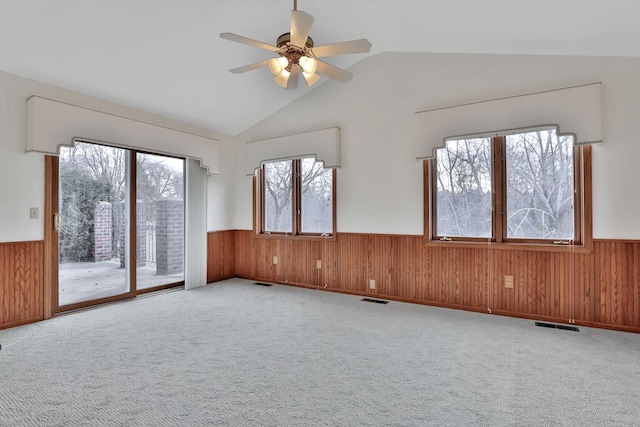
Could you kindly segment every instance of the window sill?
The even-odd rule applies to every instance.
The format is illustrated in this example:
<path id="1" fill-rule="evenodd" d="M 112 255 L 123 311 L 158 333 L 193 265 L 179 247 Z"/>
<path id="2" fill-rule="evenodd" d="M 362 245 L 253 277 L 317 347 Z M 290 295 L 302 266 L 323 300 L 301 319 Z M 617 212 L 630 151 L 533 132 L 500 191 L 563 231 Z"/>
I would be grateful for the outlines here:
<path id="1" fill-rule="evenodd" d="M 585 244 L 575 245 L 574 246 L 568 245 L 537 244 L 525 243 L 468 242 L 460 241 L 447 241 L 431 240 L 425 239 L 425 246 L 430 247 L 468 248 L 482 249 L 483 248 L 489 248 L 496 250 L 529 251 L 534 252 L 572 253 L 583 254 L 589 254 L 593 253 L 592 245 Z"/>
<path id="2" fill-rule="evenodd" d="M 336 233 L 327 236 L 317 235 L 298 235 L 274 233 L 273 234 L 259 233 L 254 232 L 253 236 L 256 238 L 272 239 L 281 240 L 297 240 L 301 241 L 305 240 L 312 241 L 318 241 L 322 240 L 335 241 L 336 239 Z"/>

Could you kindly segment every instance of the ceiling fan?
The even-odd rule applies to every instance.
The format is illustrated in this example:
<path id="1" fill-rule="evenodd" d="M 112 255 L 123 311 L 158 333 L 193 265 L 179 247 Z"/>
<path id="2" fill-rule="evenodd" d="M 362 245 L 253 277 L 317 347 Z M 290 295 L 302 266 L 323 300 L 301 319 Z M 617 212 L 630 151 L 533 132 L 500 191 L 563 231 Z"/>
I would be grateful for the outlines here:
<path id="1" fill-rule="evenodd" d="M 298 87 L 299 74 L 301 73 L 310 87 L 320 79 L 319 73 L 343 83 L 349 81 L 353 74 L 317 59 L 322 57 L 369 52 L 371 47 L 370 41 L 361 39 L 337 43 L 315 47 L 313 40 L 309 37 L 314 18 L 306 12 L 297 10 L 297 0 L 294 0 L 291 15 L 291 30 L 277 38 L 276 46 L 232 33 L 221 33 L 220 38 L 256 47 L 278 53 L 278 57 L 236 68 L 229 70 L 231 73 L 238 74 L 259 68 L 267 65 L 274 76 L 274 81 L 283 88 L 293 89 Z"/>

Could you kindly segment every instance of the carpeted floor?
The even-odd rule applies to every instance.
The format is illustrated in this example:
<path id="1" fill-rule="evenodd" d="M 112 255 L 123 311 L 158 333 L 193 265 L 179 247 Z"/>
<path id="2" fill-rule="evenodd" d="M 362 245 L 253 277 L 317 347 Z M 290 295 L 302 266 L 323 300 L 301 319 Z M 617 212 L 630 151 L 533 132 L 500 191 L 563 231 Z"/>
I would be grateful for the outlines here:
<path id="1" fill-rule="evenodd" d="M 533 321 L 393 302 L 386 305 L 362 302 L 360 297 L 283 286 L 261 287 L 244 280 L 233 279 L 191 291 L 178 291 L 100 307 L 0 332 L 0 426 L 200 426 L 343 426 L 512 425 L 640 426 L 640 335 L 585 328 L 575 332 L 536 327 Z"/>

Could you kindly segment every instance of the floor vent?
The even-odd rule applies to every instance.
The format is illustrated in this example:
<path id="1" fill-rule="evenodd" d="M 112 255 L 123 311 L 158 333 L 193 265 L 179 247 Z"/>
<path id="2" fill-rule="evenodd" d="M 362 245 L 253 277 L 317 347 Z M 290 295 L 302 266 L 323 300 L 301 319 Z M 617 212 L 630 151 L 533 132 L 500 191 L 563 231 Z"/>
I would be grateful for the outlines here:
<path id="1" fill-rule="evenodd" d="M 370 302 L 380 304 L 387 304 L 389 301 L 374 299 L 368 298 L 364 298 L 360 301 Z"/>
<path id="2" fill-rule="evenodd" d="M 579 332 L 579 328 L 578 328 L 574 326 L 569 326 L 565 325 L 548 323 L 544 322 L 535 322 L 536 327 L 537 326 L 549 328 L 559 329 L 571 331 L 575 331 Z"/>
<path id="3" fill-rule="evenodd" d="M 253 284 L 266 287 L 270 287 L 273 285 L 271 284 L 259 282 L 256 282 Z"/>

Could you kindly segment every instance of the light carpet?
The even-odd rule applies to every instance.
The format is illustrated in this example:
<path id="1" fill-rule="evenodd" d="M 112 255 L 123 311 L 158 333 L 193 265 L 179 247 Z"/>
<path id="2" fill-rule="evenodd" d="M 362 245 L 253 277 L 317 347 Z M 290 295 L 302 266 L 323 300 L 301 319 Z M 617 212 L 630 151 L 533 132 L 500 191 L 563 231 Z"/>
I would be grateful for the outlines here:
<path id="1" fill-rule="evenodd" d="M 283 286 L 261 287 L 237 278 L 189 291 L 179 291 L 112 304 L 0 332 L 0 426 L 344 426 L 513 425 L 640 426 L 640 335 L 581 327 L 580 333 L 536 327 L 532 321 L 394 302 L 384 305 L 362 302 L 361 297 Z"/>

